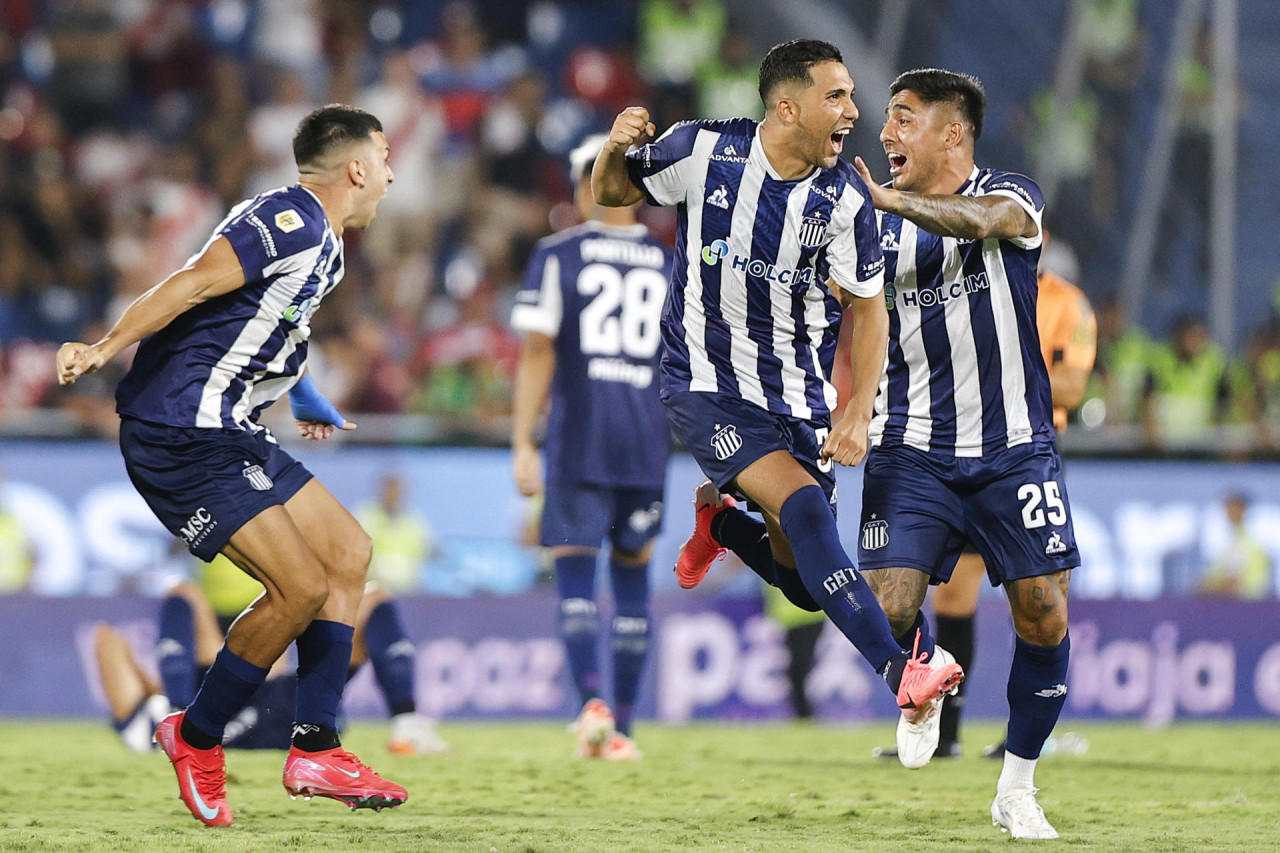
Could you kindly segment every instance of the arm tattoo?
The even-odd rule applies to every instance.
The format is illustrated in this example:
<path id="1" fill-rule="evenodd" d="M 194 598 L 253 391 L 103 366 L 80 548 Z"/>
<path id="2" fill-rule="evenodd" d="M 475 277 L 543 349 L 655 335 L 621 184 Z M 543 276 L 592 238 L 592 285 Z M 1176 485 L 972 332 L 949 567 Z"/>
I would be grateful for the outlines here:
<path id="1" fill-rule="evenodd" d="M 930 194 L 926 195 L 904 192 L 899 195 L 898 209 L 891 211 L 911 221 L 927 232 L 941 236 L 963 239 L 975 239 L 992 238 L 1007 239 L 1020 236 L 1029 223 L 1029 214 L 1012 199 L 996 195 L 973 198 L 957 195 Z"/>

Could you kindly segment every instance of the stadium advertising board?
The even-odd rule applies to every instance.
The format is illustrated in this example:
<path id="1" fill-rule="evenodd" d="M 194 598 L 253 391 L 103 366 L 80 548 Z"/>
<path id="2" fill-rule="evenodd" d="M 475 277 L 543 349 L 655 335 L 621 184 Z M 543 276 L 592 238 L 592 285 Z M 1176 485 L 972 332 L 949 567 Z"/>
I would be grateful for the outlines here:
<path id="1" fill-rule="evenodd" d="M 1273 629 L 1280 620 L 1280 604 L 1164 600 L 1156 602 L 1084 601 L 1074 603 L 1071 624 L 1073 650 L 1066 717 L 1138 719 L 1157 726 L 1179 718 L 1280 717 L 1280 641 Z M 576 712 L 562 649 L 555 630 L 555 599 L 547 592 L 507 597 L 450 599 L 417 596 L 400 600 L 402 619 L 417 648 L 416 691 L 420 710 L 445 718 L 571 718 Z M 642 716 L 675 723 L 698 719 L 777 720 L 787 716 L 786 652 L 780 627 L 762 614 L 758 599 L 692 596 L 662 596 L 654 607 L 657 630 L 639 711 Z M 91 648 L 92 626 L 99 619 L 118 625 L 147 661 L 155 636 L 155 601 L 134 597 L 55 599 L 29 596 L 0 597 L 0 715 L 94 715 L 106 713 Z M 821 718 L 849 722 L 894 716 L 893 699 L 853 649 L 829 626 L 819 645 L 818 662 L 808 681 Z M 1004 686 L 1013 640 L 1003 603 L 983 601 L 979 612 L 978 663 L 971 677 L 968 709 L 973 717 L 1004 717 Z M 354 716 L 380 716 L 385 712 L 367 667 L 347 689 L 347 712 Z"/>
<path id="2" fill-rule="evenodd" d="M 1221 497 L 1240 490 L 1254 497 L 1246 521 L 1255 540 L 1270 554 L 1272 565 L 1280 568 L 1280 468 L 1250 463 L 1068 462 L 1067 483 L 1084 567 L 1072 581 L 1072 597 L 1151 599 L 1193 591 L 1202 567 L 1228 545 L 1229 527 Z M 160 594 L 167 583 L 190 568 L 188 559 L 159 525 L 128 482 L 117 448 L 109 444 L 10 443 L 0 445 L 0 503 L 19 516 L 37 558 L 30 590 L 50 595 Z M 374 498 L 385 472 L 399 472 L 406 484 L 406 501 L 427 519 L 437 539 L 436 556 L 422 568 L 422 591 L 438 595 L 509 594 L 532 590 L 539 570 L 536 554 L 518 543 L 529 520 L 530 504 L 513 489 L 507 451 L 484 449 L 320 447 L 308 445 L 293 450 L 349 508 Z M 655 545 L 654 566 L 670 566 L 691 526 L 690 495 L 701 478 L 690 457 L 679 455 L 671 463 L 663 531 Z M 844 498 L 840 526 L 845 542 L 856 542 L 861 470 L 837 468 L 839 493 Z M 745 570 L 722 587 L 728 593 L 753 594 L 757 580 Z M 678 590 L 671 572 L 654 571 L 654 589 L 659 592 Z M 1280 573 L 1273 572 L 1272 593 L 1280 592 Z"/>

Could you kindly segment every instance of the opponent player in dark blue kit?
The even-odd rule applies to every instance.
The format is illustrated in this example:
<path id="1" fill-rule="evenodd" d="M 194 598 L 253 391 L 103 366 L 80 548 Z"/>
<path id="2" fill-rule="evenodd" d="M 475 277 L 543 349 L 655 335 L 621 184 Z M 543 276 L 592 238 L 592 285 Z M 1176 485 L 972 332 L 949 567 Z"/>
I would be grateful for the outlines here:
<path id="1" fill-rule="evenodd" d="M 672 442 L 658 392 L 660 322 L 671 268 L 670 254 L 636 219 L 632 207 L 609 209 L 595 204 L 590 191 L 590 167 L 606 137 L 590 137 L 570 155 L 576 205 L 586 223 L 540 241 L 531 259 L 512 315 L 512 326 L 525 333 L 516 382 L 512 443 L 516 486 L 529 497 L 545 490 L 534 430 L 549 392 L 545 492 L 539 539 L 555 561 L 561 628 L 571 674 L 583 705 L 576 723 L 576 755 L 624 762 L 641 756 L 631 737 L 632 713 L 649 643 L 648 567 L 654 537 L 660 532 L 663 486 Z M 601 541 L 610 540 L 610 580 L 616 609 L 611 626 L 614 682 L 612 710 L 601 698 L 594 577 Z"/>
<path id="2" fill-rule="evenodd" d="M 1043 199 L 1037 184 L 1023 175 L 976 167 L 973 149 L 982 132 L 986 95 L 976 77 L 936 69 L 906 72 L 893 83 L 881 140 L 890 164 L 890 186 L 876 186 L 861 159 L 856 162 L 879 212 L 890 312 L 888 364 L 877 395 L 864 482 L 859 564 L 894 627 L 916 624 L 928 584 L 947 581 L 967 540 L 981 552 L 992 584 L 1004 584 L 1017 637 L 1007 691 L 1010 713 L 1006 756 L 990 815 L 1016 838 L 1058 838 L 1035 799 L 1035 762 L 1065 703 L 1068 662 L 1067 595 L 1071 569 L 1079 564 L 1060 460 L 1054 446 L 1052 393 L 1035 323 Z M 923 766 L 938 744 L 938 717 L 935 713 L 899 728 L 899 759 L 909 766 Z"/>
<path id="3" fill-rule="evenodd" d="M 858 113 L 852 97 L 854 86 L 838 50 L 825 42 L 803 39 L 773 47 L 760 66 L 759 90 L 767 112 L 762 123 L 747 119 L 680 122 L 654 143 L 627 154 L 633 143 L 654 131 L 645 108 L 629 108 L 618 116 L 592 174 L 595 199 L 612 207 L 646 200 L 678 207 L 678 237 L 670 300 L 663 317 L 662 396 L 675 431 L 712 483 L 699 494 L 696 528 L 677 565 L 678 581 L 687 588 L 699 583 L 722 546 L 732 547 L 754 570 L 803 608 L 824 611 L 893 689 L 905 717 L 914 721 L 964 677 L 958 665 L 929 666 L 927 650 L 910 656 L 914 630 L 895 635 L 871 591 L 841 546 L 836 526 L 833 461 L 854 466 L 865 456 L 872 403 L 884 360 L 888 329 L 879 238 L 867 187 L 840 154 Z M 842 418 L 832 426 L 835 393 L 830 380 L 842 304 L 850 306 L 854 325 L 852 395 Z M 717 494 L 730 490 L 744 496 L 765 516 L 762 524 Z"/>
<path id="4" fill-rule="evenodd" d="M 183 801 L 197 819 L 209 825 L 230 825 L 232 818 L 225 791 L 224 729 L 251 697 L 288 644 L 297 640 L 298 684 L 293 746 L 285 765 L 284 785 L 291 794 L 331 796 L 355 807 L 387 808 L 406 801 L 405 788 L 384 780 L 339 745 L 336 725 L 371 548 L 369 538 L 348 511 L 256 421 L 263 409 L 288 391 L 300 431 L 308 439 L 328 438 L 335 428 L 353 428 L 315 388 L 305 371 L 311 316 L 343 276 L 343 232 L 368 227 L 393 178 L 386 138 L 376 117 L 350 106 L 330 105 L 306 116 L 292 141 L 300 175 L 298 184 L 261 194 L 236 206 L 188 264 L 138 298 L 97 344 L 65 343 L 57 354 L 58 381 L 68 385 L 141 340 L 133 365 L 117 389 L 121 448 L 131 480 L 160 520 L 203 561 L 221 552 L 265 585 L 266 592 L 235 620 L 191 707 L 160 722 L 155 738 L 174 764 Z"/>

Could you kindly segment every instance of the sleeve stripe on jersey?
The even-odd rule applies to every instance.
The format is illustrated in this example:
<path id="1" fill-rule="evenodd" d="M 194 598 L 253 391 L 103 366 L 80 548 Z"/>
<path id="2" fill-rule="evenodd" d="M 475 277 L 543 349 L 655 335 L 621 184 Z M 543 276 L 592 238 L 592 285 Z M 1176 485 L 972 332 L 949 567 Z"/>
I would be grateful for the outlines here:
<path id="1" fill-rule="evenodd" d="M 555 254 L 547 254 L 544 266 L 537 305 L 517 304 L 512 311 L 511 324 L 517 331 L 540 333 L 552 338 L 557 337 L 562 322 L 563 302 L 560 287 L 560 260 Z"/>

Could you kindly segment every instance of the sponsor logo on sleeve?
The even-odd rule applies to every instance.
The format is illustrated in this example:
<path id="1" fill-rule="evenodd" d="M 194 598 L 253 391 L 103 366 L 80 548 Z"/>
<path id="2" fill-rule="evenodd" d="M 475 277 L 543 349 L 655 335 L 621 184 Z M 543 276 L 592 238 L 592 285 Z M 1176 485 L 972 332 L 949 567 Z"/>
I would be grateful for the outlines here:
<path id="1" fill-rule="evenodd" d="M 276 214 L 274 220 L 277 229 L 284 233 L 289 233 L 303 227 L 304 223 L 300 215 L 292 209 L 286 209 Z"/>

